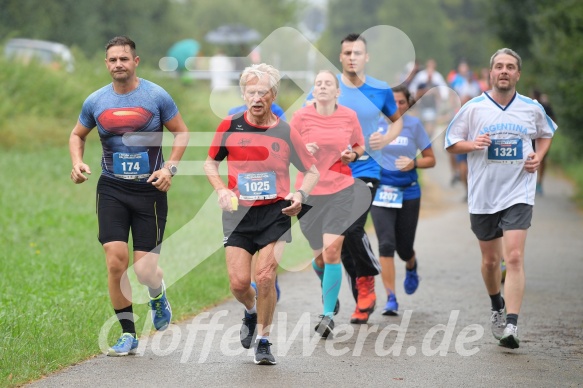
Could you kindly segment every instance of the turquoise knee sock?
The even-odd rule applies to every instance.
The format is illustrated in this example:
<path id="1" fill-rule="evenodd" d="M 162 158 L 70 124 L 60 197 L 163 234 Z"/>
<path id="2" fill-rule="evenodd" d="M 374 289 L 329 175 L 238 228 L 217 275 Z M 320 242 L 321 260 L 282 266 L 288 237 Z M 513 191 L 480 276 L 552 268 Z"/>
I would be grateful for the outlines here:
<path id="1" fill-rule="evenodd" d="M 339 294 L 342 277 L 342 268 L 340 263 L 336 264 L 325 264 L 323 279 L 323 287 L 322 285 L 324 300 L 324 315 L 333 316 L 336 303 Z"/>
<path id="2" fill-rule="evenodd" d="M 324 268 L 319 267 L 316 263 L 315 257 L 313 260 L 312 258 L 312 266 L 316 274 L 319 278 L 321 282 L 321 284 L 324 276 Z"/>

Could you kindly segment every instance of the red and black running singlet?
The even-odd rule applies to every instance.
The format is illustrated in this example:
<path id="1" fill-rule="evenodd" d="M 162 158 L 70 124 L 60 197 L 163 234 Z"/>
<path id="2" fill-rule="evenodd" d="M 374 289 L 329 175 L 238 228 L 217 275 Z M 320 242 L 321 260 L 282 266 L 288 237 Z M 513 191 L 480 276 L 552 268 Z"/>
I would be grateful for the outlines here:
<path id="1" fill-rule="evenodd" d="M 285 122 L 279 119 L 275 125 L 270 127 L 261 127 L 250 124 L 245 118 L 246 113 L 227 117 L 222 121 L 218 127 L 209 151 L 209 156 L 216 161 L 227 159 L 228 173 L 228 188 L 235 192 L 242 206 L 259 206 L 277 202 L 283 199 L 290 191 L 289 167 L 291 162 L 300 172 L 306 172 L 316 161 L 307 150 L 298 132 L 294 130 Z"/>

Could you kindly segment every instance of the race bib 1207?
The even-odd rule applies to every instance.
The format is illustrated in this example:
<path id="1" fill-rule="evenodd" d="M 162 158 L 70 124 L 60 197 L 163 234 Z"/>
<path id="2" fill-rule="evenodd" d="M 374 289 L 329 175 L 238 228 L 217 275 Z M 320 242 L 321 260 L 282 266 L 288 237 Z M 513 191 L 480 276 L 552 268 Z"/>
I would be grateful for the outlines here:
<path id="1" fill-rule="evenodd" d="M 400 188 L 387 185 L 380 185 L 376 192 L 372 205 L 381 207 L 394 208 L 402 208 L 403 202 L 403 192 Z"/>

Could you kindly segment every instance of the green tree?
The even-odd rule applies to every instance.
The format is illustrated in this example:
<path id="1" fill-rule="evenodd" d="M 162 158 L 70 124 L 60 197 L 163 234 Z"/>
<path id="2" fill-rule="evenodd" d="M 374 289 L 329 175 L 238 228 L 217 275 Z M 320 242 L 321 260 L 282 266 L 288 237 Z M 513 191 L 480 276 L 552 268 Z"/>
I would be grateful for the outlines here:
<path id="1" fill-rule="evenodd" d="M 514 10 L 510 0 L 493 0 L 490 24 L 498 34 L 504 45 L 517 51 L 523 57 L 522 89 L 536 87 L 549 96 L 561 128 L 561 134 L 569 138 L 568 145 L 574 150 L 579 150 L 583 145 L 583 118 L 578 111 L 583 104 L 583 77 L 580 70 L 583 66 L 583 52 L 579 49 L 583 36 L 583 3 L 576 0 L 553 1 L 549 0 L 526 0 L 519 10 Z M 564 153 L 568 158 L 582 160 L 578 152 Z"/>
<path id="2" fill-rule="evenodd" d="M 583 145 L 583 119 L 580 110 L 583 105 L 583 76 L 581 72 L 583 65 L 583 51 L 579 48 L 583 38 L 583 4 L 576 0 L 564 0 L 557 3 L 545 1 L 540 2 L 540 12 L 531 17 L 530 21 L 534 34 L 530 46 L 530 51 L 537 64 L 538 72 L 536 82 L 541 89 L 550 95 L 554 110 L 556 111 L 562 132 L 569 138 L 574 150 L 580 150 Z M 581 160 L 580 152 L 573 152 L 570 157 Z"/>
<path id="3" fill-rule="evenodd" d="M 296 5 L 297 1 L 274 1 L 268 2 L 260 0 L 247 0 L 243 2 L 235 0 L 220 1 L 212 0 L 184 0 L 173 3 L 174 13 L 174 19 L 183 35 L 190 33 L 188 37 L 199 41 L 202 45 L 202 54 L 206 56 L 214 55 L 215 46 L 204 41 L 204 37 L 210 31 L 222 25 L 229 24 L 241 24 L 258 31 L 263 38 L 267 37 L 270 33 L 280 27 L 288 25 L 295 19 Z M 255 44 L 245 44 L 241 46 L 227 45 L 222 47 L 230 55 L 236 56 L 240 55 L 247 56 Z"/>
<path id="4" fill-rule="evenodd" d="M 478 65 L 487 62 L 488 54 L 494 46 L 494 35 L 486 28 L 487 21 L 482 9 L 488 5 L 487 0 L 423 0 L 411 1 L 389 0 L 329 0 L 329 27 L 318 43 L 319 47 L 333 63 L 337 63 L 340 39 L 350 32 L 362 32 L 375 25 L 389 25 L 399 28 L 410 38 L 414 46 L 418 62 L 422 65 L 428 58 L 433 58 L 437 61 L 439 71 L 445 75 L 462 58 L 471 59 L 471 64 Z"/>
<path id="5" fill-rule="evenodd" d="M 492 53 L 497 49 L 498 44 L 495 32 L 491 30 L 487 11 L 491 6 L 490 0 L 440 0 L 439 2 L 444 12 L 447 16 L 447 23 L 448 37 L 450 44 L 450 60 L 448 65 L 454 69 L 462 58 L 474 69 L 486 66 Z M 514 3 L 514 7 L 522 9 Z"/>
<path id="6" fill-rule="evenodd" d="M 143 59 L 148 62 L 156 63 L 174 39 L 177 32 L 175 26 L 170 17 L 172 8 L 171 0 L 63 0 L 57 1 L 25 0 L 0 0 L 0 36 L 9 37 L 22 37 L 57 41 L 72 46 L 76 46 L 89 57 L 98 52 L 103 52 L 105 43 L 115 35 L 128 35 L 137 43 L 139 52 Z"/>
<path id="7" fill-rule="evenodd" d="M 489 25 L 493 31 L 498 36 L 505 46 L 511 48 L 517 52 L 525 59 L 530 59 L 530 48 L 533 37 L 533 27 L 530 18 L 538 12 L 540 0 L 523 0 L 518 7 L 516 1 L 508 0 L 494 0 L 488 14 Z"/>

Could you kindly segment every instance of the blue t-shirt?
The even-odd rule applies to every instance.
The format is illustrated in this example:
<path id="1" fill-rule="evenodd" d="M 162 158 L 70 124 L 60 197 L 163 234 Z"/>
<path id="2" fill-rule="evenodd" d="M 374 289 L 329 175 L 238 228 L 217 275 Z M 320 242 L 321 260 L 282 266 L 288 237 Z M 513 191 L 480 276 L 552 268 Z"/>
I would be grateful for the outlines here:
<path id="1" fill-rule="evenodd" d="M 403 127 L 401 134 L 393 141 L 382 149 L 382 157 L 381 184 L 403 188 L 403 199 L 407 200 L 419 198 L 421 194 L 420 188 L 417 182 L 418 178 L 417 170 L 413 169 L 405 172 L 398 170 L 395 166 L 395 161 L 401 156 L 405 156 L 411 159 L 415 158 L 419 150 L 422 151 L 431 147 L 431 142 L 421 122 L 418 118 L 407 115 L 402 115 Z M 386 133 L 388 125 L 385 119 L 381 118 L 378 122 L 379 132 Z"/>
<path id="2" fill-rule="evenodd" d="M 378 130 L 378 122 L 381 112 L 388 117 L 393 115 L 397 111 L 397 107 L 395 102 L 393 93 L 389 85 L 385 82 L 366 75 L 364 84 L 357 88 L 349 87 L 342 82 L 341 74 L 337 75 L 340 86 L 340 95 L 338 99 L 338 103 L 355 111 L 361 126 L 365 142 L 366 153 L 356 161 L 350 164 L 353 177 L 380 179 L 382 154 L 381 150 L 373 150 L 370 148 L 369 141 L 370 136 Z M 313 99 L 311 91 L 306 99 L 310 100 Z"/>
<path id="3" fill-rule="evenodd" d="M 116 94 L 111 83 L 93 93 L 84 101 L 79 119 L 80 123 L 87 128 L 91 129 L 97 126 L 103 149 L 102 160 L 102 174 L 115 179 L 127 179 L 133 182 L 145 182 L 151 173 L 161 168 L 164 162 L 161 148 L 163 125 L 178 114 L 178 108 L 169 94 L 161 87 L 149 81 L 140 78 L 138 88 L 126 94 Z M 140 165 L 139 161 L 145 162 Z"/>
<path id="4" fill-rule="evenodd" d="M 274 103 L 271 106 L 271 111 L 280 118 L 284 121 L 287 121 L 286 118 L 284 111 L 280 106 Z M 247 110 L 247 106 L 246 105 L 242 105 L 230 109 L 228 112 L 228 115 L 233 115 L 239 113 L 241 113 Z"/>

